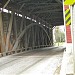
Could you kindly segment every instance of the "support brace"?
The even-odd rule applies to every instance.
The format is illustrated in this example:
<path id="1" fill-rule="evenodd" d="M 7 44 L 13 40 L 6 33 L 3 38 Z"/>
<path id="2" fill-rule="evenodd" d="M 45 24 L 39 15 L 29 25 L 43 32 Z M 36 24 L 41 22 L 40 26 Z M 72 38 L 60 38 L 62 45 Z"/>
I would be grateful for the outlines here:
<path id="1" fill-rule="evenodd" d="M 17 39 L 15 44 L 12 50 L 15 50 L 17 47 L 20 40 L 29 28 L 33 26 L 37 26 L 36 25 L 42 28 L 47 35 L 50 42 L 50 38 L 47 32 L 44 28 L 44 27 L 36 23 L 33 23 L 29 25 L 25 28 L 27 29 L 24 29 Z"/>

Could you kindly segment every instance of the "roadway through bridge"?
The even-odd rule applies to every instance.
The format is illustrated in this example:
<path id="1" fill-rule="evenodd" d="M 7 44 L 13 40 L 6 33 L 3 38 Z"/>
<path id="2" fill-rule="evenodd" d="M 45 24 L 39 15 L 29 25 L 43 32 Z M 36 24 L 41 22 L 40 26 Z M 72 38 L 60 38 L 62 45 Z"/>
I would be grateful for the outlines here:
<path id="1" fill-rule="evenodd" d="M 47 48 L 42 48 L 35 50 L 30 51 L 16 54 L 7 56 L 5 57 L 0 58 L 0 75 L 55 75 L 56 72 L 60 73 L 58 72 L 60 72 L 60 68 L 62 60 L 64 49 L 63 47 L 56 47 L 50 48 L 52 47 L 45 47 Z"/>

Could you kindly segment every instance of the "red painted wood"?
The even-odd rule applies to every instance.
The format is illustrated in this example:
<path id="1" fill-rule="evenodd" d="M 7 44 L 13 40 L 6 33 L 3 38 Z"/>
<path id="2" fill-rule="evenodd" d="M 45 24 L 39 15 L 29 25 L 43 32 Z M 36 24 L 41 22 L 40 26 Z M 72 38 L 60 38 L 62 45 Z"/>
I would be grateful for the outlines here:
<path id="1" fill-rule="evenodd" d="M 67 43 L 72 43 L 71 33 L 71 29 L 69 24 L 67 27 L 66 25 L 66 35 Z"/>
<path id="2" fill-rule="evenodd" d="M 64 8 L 65 10 L 70 8 L 69 7 L 68 5 L 64 5 Z"/>

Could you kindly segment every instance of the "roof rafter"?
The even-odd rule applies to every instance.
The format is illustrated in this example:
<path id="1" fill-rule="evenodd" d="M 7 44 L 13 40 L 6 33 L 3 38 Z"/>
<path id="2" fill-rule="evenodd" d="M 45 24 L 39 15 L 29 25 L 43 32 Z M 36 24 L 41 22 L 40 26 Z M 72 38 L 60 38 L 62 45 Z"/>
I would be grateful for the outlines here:
<path id="1" fill-rule="evenodd" d="M 56 0 L 56 2 L 62 4 L 63 6 L 63 2 L 59 0 Z"/>
<path id="2" fill-rule="evenodd" d="M 47 20 L 54 19 L 52 20 L 57 19 L 62 19 L 61 15 L 60 17 L 47 17 L 49 18 L 45 17 L 43 19 Z"/>
<path id="3" fill-rule="evenodd" d="M 34 12 L 35 14 L 40 13 L 44 13 L 51 12 L 55 12 L 62 11 L 62 9 L 57 9 L 53 10 L 42 10 Z"/>
<path id="4" fill-rule="evenodd" d="M 58 8 L 56 7 L 62 8 L 62 6 L 57 4 L 57 2 L 54 6 L 53 4 L 55 3 L 50 4 L 52 5 L 41 6 L 33 7 L 28 8 L 29 10 L 38 9 L 48 8 L 52 8 L 51 7 L 53 8 L 54 7 Z"/>

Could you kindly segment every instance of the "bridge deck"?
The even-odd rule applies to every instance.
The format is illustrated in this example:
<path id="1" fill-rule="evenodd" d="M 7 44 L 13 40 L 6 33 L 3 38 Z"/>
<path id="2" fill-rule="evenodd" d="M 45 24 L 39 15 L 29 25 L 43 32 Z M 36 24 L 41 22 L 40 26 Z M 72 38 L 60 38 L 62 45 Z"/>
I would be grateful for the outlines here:
<path id="1" fill-rule="evenodd" d="M 41 49 L 37 50 L 36 50 L 24 53 L 13 55 L 5 57 L 0 58 L 0 75 L 54 75 L 54 72 L 59 72 L 56 70 L 60 68 L 60 67 L 63 55 L 63 50 L 62 49 L 64 48 L 61 47 L 57 48 L 49 49 L 51 48 L 45 48 L 45 50 L 39 50 Z"/>

